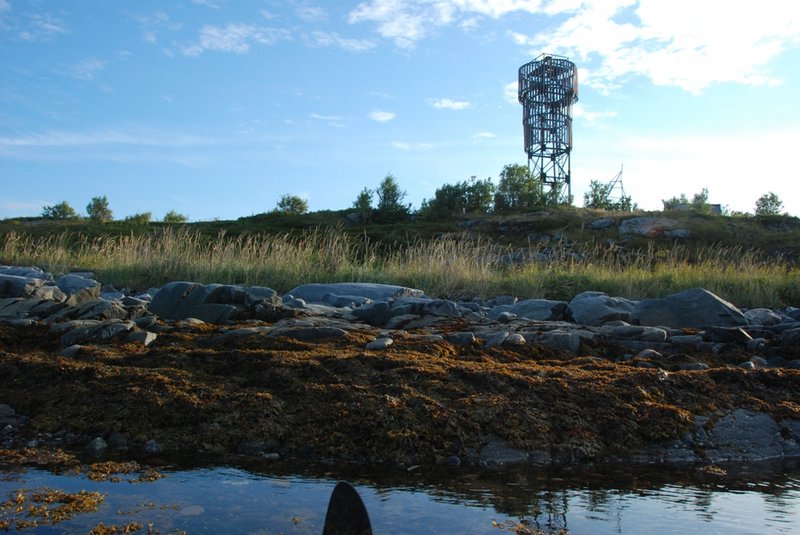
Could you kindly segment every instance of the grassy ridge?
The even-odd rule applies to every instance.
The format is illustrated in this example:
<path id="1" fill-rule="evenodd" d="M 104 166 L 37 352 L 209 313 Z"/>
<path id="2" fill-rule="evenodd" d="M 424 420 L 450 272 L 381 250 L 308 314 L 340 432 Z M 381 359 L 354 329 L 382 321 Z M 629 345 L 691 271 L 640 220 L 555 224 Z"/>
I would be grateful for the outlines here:
<path id="1" fill-rule="evenodd" d="M 142 289 L 175 280 L 269 286 L 282 293 L 301 283 L 318 282 L 362 281 L 405 285 L 423 289 L 430 295 L 452 297 L 491 297 L 507 293 L 523 298 L 567 299 L 584 290 L 600 290 L 612 295 L 636 299 L 661 296 L 692 287 L 703 287 L 743 307 L 800 305 L 800 271 L 793 265 L 747 247 L 717 245 L 693 247 L 675 245 L 660 249 L 651 243 L 636 252 L 590 241 L 571 247 L 549 244 L 505 245 L 477 234 L 447 233 L 425 238 L 413 237 L 394 242 L 376 241 L 367 234 L 349 232 L 339 226 L 272 233 L 248 233 L 230 234 L 220 229 L 214 236 L 190 226 L 160 226 L 139 232 L 101 234 L 64 231 L 58 234 L 32 234 L 9 229 L 0 236 L 0 263 L 16 265 L 37 265 L 56 273 L 78 268 L 101 272 L 103 281 L 122 287 Z M 539 260 L 514 263 L 509 259 L 538 256 Z"/>

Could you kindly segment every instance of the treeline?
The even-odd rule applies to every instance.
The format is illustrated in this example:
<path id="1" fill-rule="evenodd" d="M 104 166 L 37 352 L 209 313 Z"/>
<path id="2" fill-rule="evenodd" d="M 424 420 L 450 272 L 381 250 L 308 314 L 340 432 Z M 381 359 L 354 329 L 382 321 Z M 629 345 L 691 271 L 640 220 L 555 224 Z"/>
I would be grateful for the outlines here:
<path id="1" fill-rule="evenodd" d="M 92 197 L 90 202 L 86 207 L 86 217 L 79 214 L 66 200 L 54 205 L 44 207 L 40 217 L 44 219 L 68 221 L 86 219 L 98 223 L 106 223 L 114 220 L 113 212 L 110 207 L 106 196 Z M 139 225 L 147 224 L 153 221 L 152 212 L 143 212 L 127 216 L 122 221 L 130 224 Z M 168 223 L 186 223 L 189 217 L 171 210 L 164 215 L 161 221 Z"/>

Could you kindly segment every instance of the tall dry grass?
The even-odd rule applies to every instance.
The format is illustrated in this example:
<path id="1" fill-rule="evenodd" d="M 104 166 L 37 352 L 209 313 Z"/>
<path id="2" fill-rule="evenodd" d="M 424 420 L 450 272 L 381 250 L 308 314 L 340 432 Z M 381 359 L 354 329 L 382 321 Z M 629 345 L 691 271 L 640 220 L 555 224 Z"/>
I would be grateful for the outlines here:
<path id="1" fill-rule="evenodd" d="M 693 252 L 679 245 L 667 250 L 626 251 L 597 244 L 577 252 L 565 247 L 532 246 L 517 252 L 482 239 L 463 236 L 444 236 L 431 240 L 417 240 L 405 245 L 372 243 L 366 236 L 352 236 L 339 229 L 317 229 L 300 234 L 227 236 L 223 231 L 212 239 L 184 228 L 167 228 L 144 235 L 119 235 L 94 238 L 64 234 L 39 239 L 10 231 L 0 241 L 0 262 L 15 265 L 35 265 L 57 273 L 81 268 L 100 272 L 102 280 L 120 287 L 146 288 L 174 280 L 269 286 L 282 293 L 302 283 L 348 281 L 399 284 L 423 289 L 430 295 L 454 297 L 490 297 L 502 294 L 529 297 L 567 299 L 584 290 L 597 290 L 632 299 L 661 296 L 692 287 L 703 287 L 743 307 L 800 305 L 800 274 L 796 267 L 753 251 L 734 247 L 716 246 Z"/>

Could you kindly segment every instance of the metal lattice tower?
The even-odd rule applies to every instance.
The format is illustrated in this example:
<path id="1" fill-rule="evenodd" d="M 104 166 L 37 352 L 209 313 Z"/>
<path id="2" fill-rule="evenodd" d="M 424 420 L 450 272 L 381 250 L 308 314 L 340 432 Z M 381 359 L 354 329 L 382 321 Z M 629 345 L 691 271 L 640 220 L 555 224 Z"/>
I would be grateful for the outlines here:
<path id="1" fill-rule="evenodd" d="M 549 186 L 552 200 L 559 204 L 571 202 L 571 183 L 570 155 L 572 147 L 572 104 L 578 100 L 578 77 L 576 65 L 564 57 L 548 54 L 543 54 L 519 68 L 519 85 L 518 98 L 523 107 L 524 144 L 532 176 L 540 180 L 545 186 Z"/>

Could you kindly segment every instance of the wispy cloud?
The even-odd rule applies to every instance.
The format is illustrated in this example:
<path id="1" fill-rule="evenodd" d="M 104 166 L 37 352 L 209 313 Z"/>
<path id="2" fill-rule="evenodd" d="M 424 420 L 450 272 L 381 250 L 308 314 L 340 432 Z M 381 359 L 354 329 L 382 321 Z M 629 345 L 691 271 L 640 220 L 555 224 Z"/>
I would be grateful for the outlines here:
<path id="1" fill-rule="evenodd" d="M 92 80 L 95 74 L 103 69 L 107 66 L 108 62 L 109 61 L 95 58 L 91 58 L 79 62 L 71 66 L 70 72 L 73 77 L 84 80 Z"/>
<path id="2" fill-rule="evenodd" d="M 58 35 L 65 34 L 68 32 L 66 24 L 61 20 L 48 13 L 36 13 L 28 16 L 28 23 L 16 33 L 18 38 L 27 41 L 39 41 L 48 40 Z"/>
<path id="3" fill-rule="evenodd" d="M 307 22 L 318 22 L 327 20 L 328 16 L 328 12 L 324 8 L 307 4 L 306 4 L 295 7 L 295 13 L 297 17 Z"/>
<path id="4" fill-rule="evenodd" d="M 313 113 L 308 116 L 313 119 L 327 121 L 342 121 L 343 117 L 335 115 L 325 115 Z"/>
<path id="5" fill-rule="evenodd" d="M 441 98 L 437 99 L 428 99 L 427 102 L 435 108 L 439 109 L 462 110 L 467 108 L 471 106 L 471 103 L 467 101 L 457 101 L 447 98 Z"/>
<path id="6" fill-rule="evenodd" d="M 182 146 L 205 146 L 217 143 L 217 140 L 198 136 L 172 132 L 162 132 L 141 128 L 134 128 L 129 130 L 109 129 L 82 132 L 54 130 L 37 133 L 0 137 L 0 151 L 18 148 L 95 146 L 116 145 L 143 146 L 169 146 L 173 147 Z"/>
<path id="7" fill-rule="evenodd" d="M 361 3 L 350 12 L 348 19 L 350 23 L 372 22 L 376 24 L 378 33 L 383 37 L 392 41 L 398 47 L 408 49 L 413 48 L 417 42 L 428 36 L 438 28 L 453 24 L 457 24 L 465 30 L 474 29 L 478 24 L 478 17 L 486 17 L 497 18 L 514 11 L 535 12 L 541 4 L 540 0 L 394 0 L 370 0 Z"/>
<path id="8" fill-rule="evenodd" d="M 210 0 L 192 0 L 192 3 L 199 5 L 201 5 L 215 9 L 219 9 L 219 5 Z"/>
<path id="9" fill-rule="evenodd" d="M 183 48 L 183 54 L 190 56 L 197 56 L 206 51 L 212 51 L 231 52 L 239 54 L 245 54 L 250 50 L 251 44 L 273 45 L 280 41 L 290 39 L 290 34 L 288 30 L 241 23 L 230 23 L 223 26 L 206 25 L 201 28 L 198 42 Z"/>
<path id="10" fill-rule="evenodd" d="M 337 33 L 333 32 L 315 31 L 304 35 L 304 37 L 311 46 L 326 47 L 338 47 L 353 52 L 363 52 L 374 48 L 378 45 L 374 40 L 343 38 Z"/>
<path id="11" fill-rule="evenodd" d="M 478 139 L 491 139 L 497 137 L 493 132 L 486 131 L 482 131 L 476 133 L 472 135 L 473 138 Z"/>
<path id="12" fill-rule="evenodd" d="M 399 150 L 409 151 L 412 150 L 429 150 L 433 148 L 433 145 L 429 143 L 419 142 L 391 141 L 391 146 Z"/>
<path id="13" fill-rule="evenodd" d="M 375 121 L 380 122 L 387 122 L 392 120 L 396 117 L 396 113 L 379 110 L 375 109 L 369 113 L 369 118 Z"/>
<path id="14" fill-rule="evenodd" d="M 600 120 L 614 118 L 619 114 L 614 111 L 601 111 L 599 112 L 587 110 L 582 103 L 576 103 L 573 107 L 573 115 L 575 118 L 579 118 L 590 124 L 592 124 Z"/>

